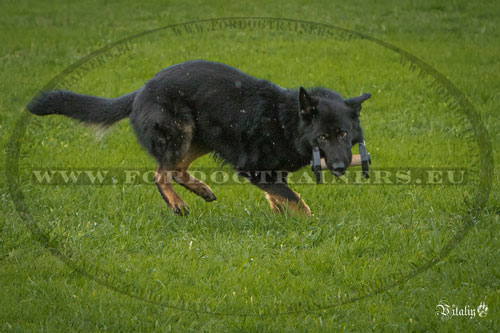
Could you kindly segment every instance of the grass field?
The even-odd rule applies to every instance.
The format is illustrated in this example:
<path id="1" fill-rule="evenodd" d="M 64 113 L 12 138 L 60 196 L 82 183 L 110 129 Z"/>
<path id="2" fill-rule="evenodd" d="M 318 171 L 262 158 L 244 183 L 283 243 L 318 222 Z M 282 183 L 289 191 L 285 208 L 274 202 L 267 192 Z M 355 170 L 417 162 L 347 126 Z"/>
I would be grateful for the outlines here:
<path id="1" fill-rule="evenodd" d="M 487 168 L 489 159 L 477 142 L 490 142 L 497 154 L 500 95 L 500 27 L 498 21 L 500 6 L 492 2 L 386 1 L 377 5 L 367 1 L 341 3 L 314 1 L 304 5 L 294 0 L 281 7 L 265 1 L 257 4 L 190 1 L 176 3 L 68 2 L 2 1 L 0 33 L 0 128 L 2 148 L 0 183 L 0 331 L 345 331 L 500 331 L 500 180 L 497 172 Z M 122 121 L 104 134 L 60 116 L 40 118 L 28 114 L 25 107 L 38 91 L 72 64 L 113 42 L 150 30 L 191 21 L 242 16 L 286 19 L 213 20 L 167 28 L 128 39 L 125 43 L 103 51 L 55 80 L 52 85 L 92 95 L 115 97 L 136 90 L 162 68 L 190 59 L 205 59 L 223 62 L 286 87 L 327 86 L 349 97 L 370 91 L 374 96 L 363 105 L 362 121 L 373 162 L 371 184 L 343 184 L 293 184 L 315 214 L 313 218 L 273 215 L 261 191 L 249 185 L 207 179 L 218 199 L 209 204 L 182 188 L 177 190 L 190 206 L 189 217 L 177 217 L 168 209 L 149 178 L 132 185 L 119 180 L 107 185 L 39 184 L 33 172 L 37 170 L 126 170 L 155 171 L 155 162 L 138 144 L 128 121 Z M 426 171 L 447 170 L 464 171 L 467 177 L 461 184 L 437 183 L 427 185 L 384 180 L 375 176 L 409 170 Z M 444 298 L 451 307 L 476 309 L 481 302 L 489 307 L 485 316 L 449 316 L 442 320 L 435 311 Z M 199 171 L 232 170 L 205 156 L 194 164 Z M 398 47 L 431 66 L 422 70 L 405 57 L 370 37 Z M 353 33 L 294 21 L 300 20 L 349 29 Z"/>

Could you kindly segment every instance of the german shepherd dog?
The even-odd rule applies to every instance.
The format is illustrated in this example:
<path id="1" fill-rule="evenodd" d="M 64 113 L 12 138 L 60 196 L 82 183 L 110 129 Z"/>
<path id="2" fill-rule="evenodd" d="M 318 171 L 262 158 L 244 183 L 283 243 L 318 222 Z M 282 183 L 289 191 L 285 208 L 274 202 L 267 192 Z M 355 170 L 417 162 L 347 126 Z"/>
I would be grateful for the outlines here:
<path id="1" fill-rule="evenodd" d="M 156 160 L 159 165 L 155 175 L 155 182 L 163 198 L 176 214 L 188 215 L 188 206 L 174 189 L 174 181 L 210 202 L 217 199 L 209 186 L 192 176 L 188 171 L 189 166 L 199 157 L 210 152 L 223 161 L 232 165 L 240 174 L 265 192 L 272 209 L 278 212 L 292 211 L 312 215 L 309 206 L 287 185 L 287 174 L 310 164 L 312 148 L 319 147 L 328 167 L 335 176 L 342 176 L 351 162 L 351 146 L 364 140 L 359 118 L 362 102 L 370 98 L 371 94 L 345 99 L 337 92 L 324 88 L 301 89 L 297 90 L 283 88 L 266 80 L 258 79 L 228 65 L 202 60 L 194 60 L 171 66 L 158 73 L 140 89 L 121 97 L 109 99 L 56 90 L 42 93 L 29 104 L 29 111 L 37 115 L 61 114 L 86 123 L 108 126 L 128 116 L 139 141 Z"/>

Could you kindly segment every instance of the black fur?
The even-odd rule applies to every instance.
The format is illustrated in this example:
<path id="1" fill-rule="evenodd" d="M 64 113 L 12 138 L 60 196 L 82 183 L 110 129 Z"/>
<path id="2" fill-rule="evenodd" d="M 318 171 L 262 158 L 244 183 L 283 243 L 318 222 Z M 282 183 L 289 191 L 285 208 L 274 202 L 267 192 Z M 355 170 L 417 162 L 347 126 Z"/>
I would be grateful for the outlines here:
<path id="1" fill-rule="evenodd" d="M 77 94 L 65 91 L 53 91 L 43 94 L 32 102 L 28 107 L 31 112 L 38 115 L 61 114 L 89 123 L 99 123 L 107 126 L 129 115 L 139 141 L 164 168 L 175 167 L 192 147 L 204 152 L 213 152 L 217 157 L 230 164 L 250 178 L 255 180 L 259 171 L 295 171 L 310 163 L 312 147 L 319 146 L 329 168 L 341 175 L 350 163 L 352 145 L 362 140 L 362 130 L 358 119 L 362 102 L 371 96 L 367 94 L 346 100 L 337 92 L 324 88 L 303 89 L 296 90 L 283 88 L 266 80 L 258 79 L 228 65 L 201 60 L 197 60 L 171 66 L 158 73 L 139 90 L 119 98 L 109 99 Z"/>
<path id="2" fill-rule="evenodd" d="M 37 115 L 43 116 L 53 114 L 61 114 L 84 122 L 109 126 L 118 121 L 129 116 L 132 111 L 132 103 L 136 95 L 136 91 L 118 98 L 111 99 L 79 94 L 68 91 L 54 90 L 56 91 L 43 92 L 28 105 L 29 111 Z"/>

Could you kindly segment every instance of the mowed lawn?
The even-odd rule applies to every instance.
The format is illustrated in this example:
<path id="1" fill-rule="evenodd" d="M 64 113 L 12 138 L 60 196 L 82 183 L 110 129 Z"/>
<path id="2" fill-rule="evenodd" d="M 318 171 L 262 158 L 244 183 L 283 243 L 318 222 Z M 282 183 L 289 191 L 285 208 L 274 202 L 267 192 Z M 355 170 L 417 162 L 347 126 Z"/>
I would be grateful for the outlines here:
<path id="1" fill-rule="evenodd" d="M 178 4 L 122 2 L 67 2 L 3 1 L 1 7 L 0 36 L 0 128 L 2 148 L 0 243 L 0 331 L 344 331 L 500 331 L 500 274 L 499 179 L 484 148 L 499 142 L 500 69 L 499 6 L 491 2 L 385 1 L 375 5 L 367 1 L 343 3 L 309 2 L 306 6 L 293 1 L 285 5 L 186 1 Z M 104 132 L 58 116 L 40 118 L 26 113 L 26 105 L 49 81 L 60 75 L 51 85 L 92 95 L 115 97 L 136 90 L 161 69 L 191 59 L 205 59 L 226 63 L 285 87 L 326 86 L 350 97 L 369 91 L 374 96 L 364 104 L 361 118 L 373 162 L 370 183 L 356 177 L 357 168 L 341 180 L 327 176 L 327 184 L 315 185 L 307 168 L 295 175 L 293 187 L 310 206 L 315 217 L 272 214 L 262 191 L 233 178 L 232 170 L 206 155 L 192 166 L 205 175 L 218 200 L 209 204 L 183 188 L 176 187 L 190 208 L 190 216 L 178 217 L 166 206 L 151 179 L 156 163 L 138 144 L 127 119 Z M 108 172 L 109 180 L 104 186 L 70 178 L 77 171 Z M 374 41 L 371 37 L 398 47 L 431 66 L 423 71 L 389 46 Z M 46 186 L 42 172 L 68 172 L 68 181 Z M 99 49 L 130 36 L 136 36 L 90 57 L 63 73 L 66 68 Z M 166 28 L 138 36 L 134 35 L 154 29 L 204 19 L 196 23 Z M 211 19 L 243 16 L 283 18 L 279 19 Z M 443 318 L 438 311 L 445 301 L 451 312 Z M 489 308 L 480 316 L 477 308 L 482 302 Z"/>

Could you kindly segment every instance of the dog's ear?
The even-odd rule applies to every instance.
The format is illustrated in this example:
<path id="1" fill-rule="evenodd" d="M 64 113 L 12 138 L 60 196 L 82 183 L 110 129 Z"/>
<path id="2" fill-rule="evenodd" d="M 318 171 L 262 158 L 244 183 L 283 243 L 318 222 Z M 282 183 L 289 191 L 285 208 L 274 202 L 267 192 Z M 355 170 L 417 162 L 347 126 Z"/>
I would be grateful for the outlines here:
<path id="1" fill-rule="evenodd" d="M 359 116 L 362 106 L 363 102 L 371 97 L 371 94 L 367 93 L 364 93 L 363 95 L 356 97 L 350 98 L 345 100 L 345 104 L 349 106 L 350 107 L 352 111 L 352 115 L 354 118 Z"/>
<path id="2" fill-rule="evenodd" d="M 317 103 L 308 93 L 303 87 L 300 87 L 299 92 L 299 99 L 300 109 L 299 113 L 302 118 L 309 118 L 311 117 L 317 112 L 316 107 Z"/>

